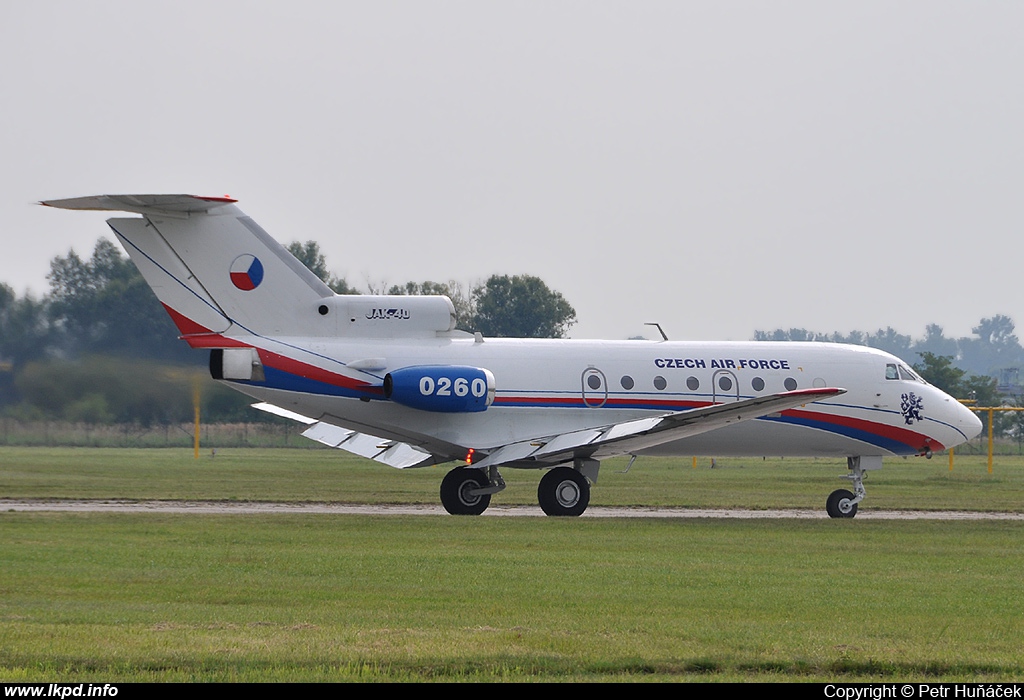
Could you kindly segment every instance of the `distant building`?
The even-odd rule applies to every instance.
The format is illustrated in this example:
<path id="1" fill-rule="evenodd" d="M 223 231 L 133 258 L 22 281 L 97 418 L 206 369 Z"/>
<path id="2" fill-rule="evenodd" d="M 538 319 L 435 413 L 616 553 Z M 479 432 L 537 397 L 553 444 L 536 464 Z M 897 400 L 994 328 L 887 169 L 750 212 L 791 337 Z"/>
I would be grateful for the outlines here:
<path id="1" fill-rule="evenodd" d="M 998 383 L 996 388 L 998 393 L 1005 396 L 1017 398 L 1024 395 L 1024 387 L 1021 386 L 1019 378 L 1020 368 L 1016 367 L 999 369 Z"/>

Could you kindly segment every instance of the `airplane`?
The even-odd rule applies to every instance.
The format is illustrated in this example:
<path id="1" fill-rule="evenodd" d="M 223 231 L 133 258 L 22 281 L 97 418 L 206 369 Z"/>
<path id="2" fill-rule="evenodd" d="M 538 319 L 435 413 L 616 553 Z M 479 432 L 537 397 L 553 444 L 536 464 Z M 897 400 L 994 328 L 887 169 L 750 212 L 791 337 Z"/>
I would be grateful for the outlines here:
<path id="1" fill-rule="evenodd" d="M 107 221 L 190 347 L 208 350 L 211 377 L 257 400 L 256 408 L 305 423 L 305 437 L 401 469 L 457 462 L 440 483 L 440 501 L 449 514 L 480 515 L 505 485 L 498 468 L 546 470 L 538 485 L 538 504 L 548 516 L 579 516 L 585 512 L 603 460 L 618 456 L 669 455 L 846 457 L 851 488 L 832 491 L 825 508 L 832 518 L 853 518 L 865 496 L 865 472 L 881 468 L 883 457 L 931 454 L 964 443 L 982 431 L 981 421 L 957 400 L 924 381 L 899 358 L 876 349 L 834 343 L 617 341 L 489 338 L 456 329 L 454 304 L 445 296 L 337 295 L 238 207 L 234 198 L 160 194 L 99 196 L 42 201 L 43 205 L 65 209 L 119 211 L 140 215 Z"/>

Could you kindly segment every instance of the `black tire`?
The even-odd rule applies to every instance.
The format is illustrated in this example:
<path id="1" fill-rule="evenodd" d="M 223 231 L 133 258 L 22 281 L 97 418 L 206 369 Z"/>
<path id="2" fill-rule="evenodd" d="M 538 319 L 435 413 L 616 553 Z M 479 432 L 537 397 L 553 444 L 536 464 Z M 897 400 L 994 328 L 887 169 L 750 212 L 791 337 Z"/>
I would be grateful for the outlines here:
<path id="1" fill-rule="evenodd" d="M 466 467 L 458 467 L 450 471 L 444 478 L 440 487 L 440 499 L 447 512 L 453 515 L 478 515 L 483 513 L 490 504 L 490 494 L 470 496 L 469 491 L 474 489 L 486 487 L 489 483 L 488 478 L 481 469 Z"/>
<path id="2" fill-rule="evenodd" d="M 573 517 L 581 515 L 586 509 L 589 504 L 590 494 L 590 485 L 586 478 L 577 470 L 567 467 L 557 467 L 547 472 L 541 480 L 538 489 L 538 501 L 545 514 L 551 516 L 568 516 Z"/>
<path id="3" fill-rule="evenodd" d="M 852 502 L 855 494 L 842 488 L 831 493 L 827 499 L 826 508 L 829 517 L 834 518 L 854 518 L 858 509 L 858 504 Z"/>

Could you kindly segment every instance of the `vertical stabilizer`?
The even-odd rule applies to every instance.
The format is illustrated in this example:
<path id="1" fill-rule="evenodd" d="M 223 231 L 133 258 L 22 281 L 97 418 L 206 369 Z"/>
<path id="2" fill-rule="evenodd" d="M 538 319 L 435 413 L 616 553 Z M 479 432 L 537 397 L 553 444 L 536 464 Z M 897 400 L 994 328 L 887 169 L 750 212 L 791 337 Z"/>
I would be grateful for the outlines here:
<path id="1" fill-rule="evenodd" d="M 332 335 L 337 328 L 318 312 L 321 300 L 334 296 L 332 290 L 227 198 L 202 198 L 185 195 L 119 195 L 42 202 L 47 205 L 61 208 L 130 211 L 142 214 L 144 218 L 115 218 L 107 221 L 186 338 L 194 345 L 211 345 L 198 340 L 205 334 L 304 336 Z"/>

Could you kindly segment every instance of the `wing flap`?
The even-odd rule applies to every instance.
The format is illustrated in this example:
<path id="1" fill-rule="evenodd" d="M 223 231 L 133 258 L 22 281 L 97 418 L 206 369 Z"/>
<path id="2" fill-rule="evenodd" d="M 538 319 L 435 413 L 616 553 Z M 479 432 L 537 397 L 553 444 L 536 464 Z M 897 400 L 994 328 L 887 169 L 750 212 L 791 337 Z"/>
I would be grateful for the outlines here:
<path id="1" fill-rule="evenodd" d="M 546 442 L 531 455 L 534 457 L 539 457 L 545 455 L 572 450 L 590 443 L 596 438 L 604 432 L 599 429 L 591 429 L 562 434 L 551 439 Z"/>
<path id="2" fill-rule="evenodd" d="M 254 408 L 303 423 L 310 426 L 301 434 L 307 438 L 336 449 L 341 449 L 395 468 L 402 469 L 433 464 L 445 460 L 413 445 L 360 432 L 308 417 L 269 403 L 264 402 L 252 404 Z"/>
<path id="3" fill-rule="evenodd" d="M 636 452 L 805 404 L 834 397 L 846 393 L 844 388 L 821 388 L 787 392 L 648 417 L 595 428 L 542 437 L 500 446 L 472 465 L 480 468 L 512 463 L 524 467 L 543 468 L 581 457 L 602 459 Z M 423 466 L 449 461 L 450 457 L 433 453 L 419 446 L 345 428 L 298 414 L 264 402 L 253 407 L 309 424 L 302 435 L 334 448 L 342 449 L 399 469 Z"/>

